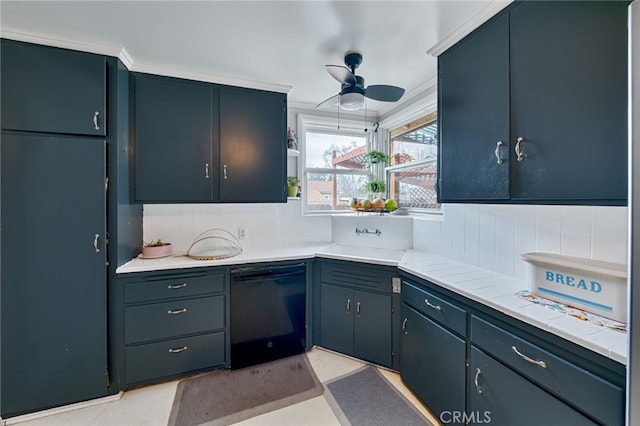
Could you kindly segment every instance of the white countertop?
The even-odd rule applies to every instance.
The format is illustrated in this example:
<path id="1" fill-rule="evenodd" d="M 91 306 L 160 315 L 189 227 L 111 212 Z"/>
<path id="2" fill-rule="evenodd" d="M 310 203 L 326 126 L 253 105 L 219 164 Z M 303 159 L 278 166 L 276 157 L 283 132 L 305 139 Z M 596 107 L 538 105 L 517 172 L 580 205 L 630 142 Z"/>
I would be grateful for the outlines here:
<path id="1" fill-rule="evenodd" d="M 243 252 L 236 256 L 228 258 L 216 260 L 196 260 L 180 253 L 167 257 L 155 259 L 146 259 L 138 257 L 115 269 L 117 274 L 136 272 L 144 272 L 160 270 L 229 265 L 241 264 L 259 262 L 269 262 L 313 258 L 317 252 L 331 243 L 309 243 L 307 244 L 301 244 L 291 245 L 284 247 L 277 247 L 269 246 L 244 249 Z"/>
<path id="2" fill-rule="evenodd" d="M 626 365 L 627 359 L 627 333 L 584 321 L 566 314 L 517 297 L 514 293 L 528 288 L 526 281 L 423 252 L 408 249 L 397 267 L 403 270 L 461 295 L 495 309 L 507 315 L 564 338 L 572 342 Z"/>
<path id="3" fill-rule="evenodd" d="M 225 259 L 208 261 L 195 260 L 185 256 L 173 256 L 157 259 L 145 259 L 137 258 L 117 268 L 116 273 L 125 273 L 209 266 L 214 266 L 301 259 L 318 257 L 394 266 L 411 274 L 502 312 L 507 315 L 542 329 L 626 365 L 627 359 L 627 333 L 580 320 L 568 315 L 517 297 L 514 293 L 527 288 L 526 281 L 417 250 L 391 250 L 378 248 L 360 247 L 322 243 L 309 243 L 282 247 L 265 247 L 246 250 L 237 256 Z"/>

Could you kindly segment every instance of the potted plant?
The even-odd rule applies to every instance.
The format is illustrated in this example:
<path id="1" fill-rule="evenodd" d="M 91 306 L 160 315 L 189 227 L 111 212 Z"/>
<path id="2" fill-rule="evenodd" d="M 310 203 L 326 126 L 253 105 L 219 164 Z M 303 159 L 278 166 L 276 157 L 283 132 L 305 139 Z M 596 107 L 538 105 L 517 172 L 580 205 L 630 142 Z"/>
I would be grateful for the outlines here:
<path id="1" fill-rule="evenodd" d="M 379 151 L 373 150 L 366 152 L 364 159 L 366 166 L 370 168 L 374 164 L 383 163 L 381 164 L 387 165 L 389 160 L 389 156 Z"/>
<path id="2" fill-rule="evenodd" d="M 172 244 L 170 243 L 164 242 L 160 239 L 148 242 L 144 242 L 142 249 L 142 256 L 146 258 L 164 257 L 172 254 Z"/>
<path id="3" fill-rule="evenodd" d="M 288 197 L 296 197 L 298 190 L 299 181 L 298 177 L 294 176 L 288 176 L 287 179 L 287 193 Z"/>

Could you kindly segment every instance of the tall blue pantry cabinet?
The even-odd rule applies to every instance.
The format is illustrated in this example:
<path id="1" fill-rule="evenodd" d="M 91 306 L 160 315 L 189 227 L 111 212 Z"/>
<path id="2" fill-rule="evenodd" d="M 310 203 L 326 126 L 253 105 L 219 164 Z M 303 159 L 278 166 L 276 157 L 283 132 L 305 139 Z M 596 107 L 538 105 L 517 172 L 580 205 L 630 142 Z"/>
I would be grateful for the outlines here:
<path id="1" fill-rule="evenodd" d="M 109 385 L 107 318 L 107 286 L 108 264 L 118 264 L 116 248 L 139 236 L 139 212 L 124 208 L 132 237 L 121 237 L 126 226 L 118 233 L 117 225 L 112 228 L 113 242 L 107 231 L 109 176 L 117 188 L 118 172 L 115 162 L 108 162 L 107 157 L 117 157 L 117 132 L 126 132 L 127 118 L 116 116 L 116 97 L 107 102 L 107 91 L 117 92 L 118 70 L 123 68 L 115 58 L 7 40 L 1 40 L 1 113 L 0 168 L 1 201 L 0 208 L 0 308 L 0 414 L 3 418 L 104 396 L 118 391 Z M 108 215 L 110 222 L 119 223 L 116 213 Z M 123 205 L 128 204 L 128 197 L 119 199 Z M 112 198 L 118 203 L 117 193 Z"/>

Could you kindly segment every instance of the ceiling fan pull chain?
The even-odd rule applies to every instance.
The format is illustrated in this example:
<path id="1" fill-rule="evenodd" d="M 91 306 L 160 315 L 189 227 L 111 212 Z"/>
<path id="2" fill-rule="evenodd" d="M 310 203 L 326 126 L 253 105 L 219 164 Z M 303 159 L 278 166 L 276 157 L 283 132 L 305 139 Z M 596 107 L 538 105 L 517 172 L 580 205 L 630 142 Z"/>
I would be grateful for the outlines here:
<path id="1" fill-rule="evenodd" d="M 337 106 L 338 116 L 338 124 L 337 129 L 340 130 L 340 109 L 341 99 L 341 95 L 339 95 L 339 101 Z"/>

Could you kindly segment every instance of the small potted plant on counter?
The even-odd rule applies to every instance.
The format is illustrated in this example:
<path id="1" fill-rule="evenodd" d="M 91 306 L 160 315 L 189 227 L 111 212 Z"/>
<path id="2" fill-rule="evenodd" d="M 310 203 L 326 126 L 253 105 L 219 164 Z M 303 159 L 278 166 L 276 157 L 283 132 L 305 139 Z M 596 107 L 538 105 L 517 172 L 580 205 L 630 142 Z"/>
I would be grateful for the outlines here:
<path id="1" fill-rule="evenodd" d="M 160 239 L 148 242 L 145 242 L 142 248 L 142 258 L 157 258 L 164 257 L 168 256 L 172 254 L 172 244 L 170 243 L 164 242 Z"/>
<path id="2" fill-rule="evenodd" d="M 290 197 L 296 197 L 298 192 L 298 187 L 299 181 L 298 177 L 294 176 L 288 176 L 287 179 L 287 196 Z"/>

